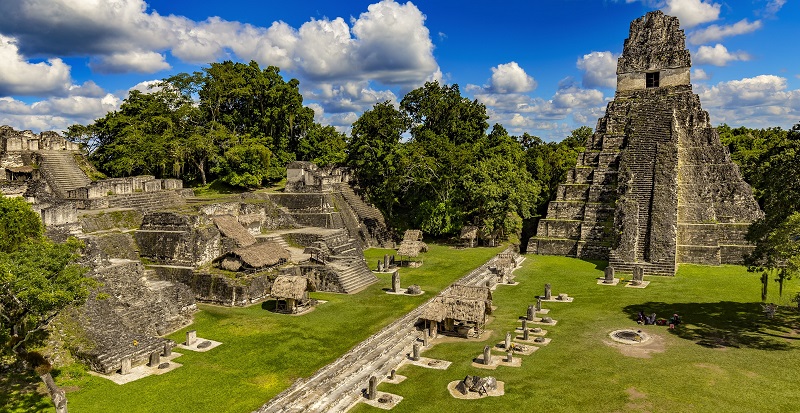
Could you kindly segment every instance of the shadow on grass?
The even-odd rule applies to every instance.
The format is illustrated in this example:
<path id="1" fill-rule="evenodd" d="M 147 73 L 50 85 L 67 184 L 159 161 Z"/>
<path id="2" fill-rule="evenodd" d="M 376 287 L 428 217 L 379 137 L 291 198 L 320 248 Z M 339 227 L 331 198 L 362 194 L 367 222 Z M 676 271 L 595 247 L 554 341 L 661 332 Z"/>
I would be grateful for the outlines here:
<path id="1" fill-rule="evenodd" d="M 680 315 L 682 322 L 675 330 L 668 330 L 666 326 L 664 330 L 683 339 L 694 341 L 700 345 L 713 348 L 726 347 L 749 348 L 765 350 L 788 350 L 796 347 L 789 343 L 800 338 L 788 332 L 797 328 L 800 323 L 800 315 L 797 311 L 785 308 L 780 308 L 773 319 L 767 318 L 759 302 L 747 303 L 723 301 L 709 303 L 679 303 L 649 302 L 624 307 L 623 311 L 635 322 L 639 311 L 643 311 L 647 314 L 656 313 L 658 318 L 668 319 L 675 313 Z"/>
<path id="2" fill-rule="evenodd" d="M 597 270 L 604 271 L 605 269 L 608 265 L 608 261 L 596 260 L 595 260 L 580 258 L 581 261 L 587 262 L 595 265 L 595 269 Z"/>
<path id="3" fill-rule="evenodd" d="M 5 412 L 34 412 L 52 410 L 52 402 L 48 395 L 38 392 L 37 388 L 41 381 L 38 376 L 31 373 L 24 374 L 3 372 L 0 376 L 0 411 Z"/>

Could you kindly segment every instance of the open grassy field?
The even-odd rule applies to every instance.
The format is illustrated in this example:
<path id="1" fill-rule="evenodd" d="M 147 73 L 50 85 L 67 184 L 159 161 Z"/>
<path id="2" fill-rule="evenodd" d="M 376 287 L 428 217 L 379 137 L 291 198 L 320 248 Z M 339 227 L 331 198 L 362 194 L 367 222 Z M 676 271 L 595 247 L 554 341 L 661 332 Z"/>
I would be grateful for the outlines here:
<path id="1" fill-rule="evenodd" d="M 517 273 L 518 286 L 499 286 L 494 295 L 497 310 L 487 328 L 493 332 L 484 342 L 440 343 L 422 355 L 452 361 L 454 365 L 443 371 L 405 365 L 397 372 L 410 378 L 399 385 L 380 383 L 379 389 L 405 397 L 393 412 L 493 411 L 554 412 L 794 412 L 800 404 L 800 382 L 796 373 L 800 362 L 800 314 L 784 307 L 772 321 L 761 314 L 759 277 L 735 266 L 711 267 L 682 265 L 676 277 L 647 277 L 653 281 L 645 290 L 595 285 L 604 264 L 561 257 L 529 256 Z M 185 355 L 174 360 L 184 366 L 165 375 L 148 377 L 122 386 L 81 372 L 79 367 L 65 368 L 57 378 L 59 384 L 71 390 L 68 395 L 71 412 L 250 412 L 287 387 L 297 378 L 308 376 L 359 342 L 499 252 L 502 248 L 461 250 L 432 244 L 421 268 L 401 270 L 403 287 L 417 282 L 427 294 L 418 298 L 387 295 L 382 291 L 390 285 L 390 275 L 380 275 L 381 282 L 353 296 L 314 292 L 313 297 L 328 301 L 312 312 L 298 317 L 275 314 L 265 310 L 271 302 L 246 308 L 201 307 L 193 325 L 170 336 L 180 343 L 187 329 L 196 329 L 201 337 L 221 341 L 225 344 L 204 354 L 178 350 Z M 555 294 L 564 292 L 576 298 L 573 303 L 544 303 L 558 324 L 547 328 L 552 342 L 530 356 L 522 356 L 522 367 L 482 370 L 471 366 L 471 359 L 480 354 L 484 345 L 501 341 L 549 281 Z M 625 352 L 609 343 L 608 333 L 617 328 L 636 327 L 635 315 L 640 310 L 666 318 L 675 311 L 683 316 L 684 324 L 673 333 L 660 326 L 642 326 L 643 330 L 657 338 L 647 352 Z M 506 396 L 472 401 L 453 399 L 446 390 L 447 383 L 469 374 L 492 375 L 505 382 Z M 0 411 L 53 411 L 46 396 L 28 393 L 14 397 Z M 372 269 L 387 250 L 368 250 L 365 254 Z M 796 280 L 785 290 L 782 305 L 798 290 Z M 352 411 L 360 413 L 381 411 L 361 404 Z"/>
<path id="2" fill-rule="evenodd" d="M 383 383 L 377 389 L 403 396 L 404 400 L 392 412 L 476 412 L 499 411 L 544 412 L 796 412 L 800 403 L 800 382 L 797 369 L 800 364 L 800 320 L 796 311 L 785 309 L 770 321 L 761 313 L 759 277 L 738 266 L 711 267 L 682 265 L 676 277 L 647 277 L 653 281 L 646 289 L 596 285 L 595 279 L 602 276 L 602 267 L 582 260 L 547 256 L 528 256 L 523 268 L 517 271 L 518 286 L 501 286 L 495 291 L 494 303 L 498 308 L 487 329 L 494 332 L 485 342 L 441 343 L 422 355 L 454 362 L 447 371 L 405 365 L 397 373 L 409 378 L 398 385 Z M 518 318 L 543 290 L 544 283 L 552 283 L 553 294 L 566 293 L 575 297 L 574 303 L 543 303 L 558 324 L 547 328 L 551 343 L 529 356 L 522 356 L 522 367 L 516 368 L 499 366 L 495 371 L 473 368 L 470 360 L 482 352 L 483 346 L 501 342 L 506 332 L 519 325 Z M 674 333 L 662 326 L 640 326 L 643 331 L 656 337 L 646 351 L 632 351 L 632 346 L 612 345 L 608 334 L 618 328 L 639 328 L 634 320 L 639 309 L 667 319 L 674 311 L 682 315 L 684 322 Z M 450 396 L 446 388 L 450 381 L 461 379 L 466 375 L 492 375 L 505 383 L 505 396 L 459 401 Z M 360 404 L 353 413 L 378 412 L 375 408 Z M 792 296 L 798 287 L 794 283 L 784 297 Z"/>
<path id="3" fill-rule="evenodd" d="M 290 385 L 295 379 L 308 376 L 384 326 L 419 305 L 456 279 L 482 264 L 503 248 L 457 250 L 445 246 L 431 245 L 421 268 L 401 268 L 402 285 L 419 284 L 426 293 L 418 297 L 386 295 L 383 290 L 391 285 L 390 274 L 379 275 L 380 282 L 355 295 L 312 293 L 312 297 L 327 301 L 312 312 L 301 316 L 280 315 L 266 310 L 274 301 L 245 308 L 229 308 L 201 305 L 193 325 L 169 336 L 177 342 L 184 341 L 186 329 L 196 329 L 201 337 L 223 342 L 222 346 L 205 353 L 198 353 L 175 349 L 184 355 L 174 360 L 184 366 L 164 375 L 147 377 L 121 386 L 102 378 L 81 374 L 77 378 L 65 379 L 66 373 L 57 378 L 59 385 L 78 390 L 67 393 L 71 412 L 231 412 L 242 413 L 252 411 Z M 395 251 L 375 249 L 366 252 L 371 268 L 376 266 L 378 258 Z M 15 411 L 32 411 L 28 406 L 42 406 L 34 400 L 28 400 Z"/>

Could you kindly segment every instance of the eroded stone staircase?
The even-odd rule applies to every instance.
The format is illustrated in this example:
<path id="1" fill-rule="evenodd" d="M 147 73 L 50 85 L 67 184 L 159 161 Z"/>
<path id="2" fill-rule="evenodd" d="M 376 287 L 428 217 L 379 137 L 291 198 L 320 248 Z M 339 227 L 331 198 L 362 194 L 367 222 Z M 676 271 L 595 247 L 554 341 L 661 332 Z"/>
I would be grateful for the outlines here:
<path id="1" fill-rule="evenodd" d="M 61 198 L 67 198 L 67 191 L 87 186 L 91 181 L 80 168 L 74 158 L 76 153 L 72 151 L 53 151 L 43 150 L 38 152 L 41 160 L 40 171 L 53 192 Z"/>

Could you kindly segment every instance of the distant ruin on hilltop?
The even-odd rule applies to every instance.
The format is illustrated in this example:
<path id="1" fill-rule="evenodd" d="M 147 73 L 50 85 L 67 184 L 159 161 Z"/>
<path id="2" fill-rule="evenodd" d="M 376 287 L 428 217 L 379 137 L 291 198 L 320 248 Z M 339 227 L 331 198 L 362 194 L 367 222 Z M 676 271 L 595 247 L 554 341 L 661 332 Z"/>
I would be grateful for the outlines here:
<path id="1" fill-rule="evenodd" d="M 699 97 L 693 93 L 690 79 L 691 57 L 685 46 L 685 36 L 677 18 L 655 11 L 633 21 L 617 66 L 617 91 L 575 166 L 567 175 L 567 181 L 558 188 L 556 199 L 550 202 L 546 218 L 539 221 L 537 233 L 529 242 L 528 252 L 607 260 L 615 269 L 630 272 L 638 265 L 647 274 L 674 275 L 678 263 L 718 264 L 739 263 L 751 249 L 744 236 L 750 223 L 762 215 L 748 184 L 744 182 L 738 169 L 721 143 L 717 130 L 711 126 L 708 113 L 701 108 Z"/>

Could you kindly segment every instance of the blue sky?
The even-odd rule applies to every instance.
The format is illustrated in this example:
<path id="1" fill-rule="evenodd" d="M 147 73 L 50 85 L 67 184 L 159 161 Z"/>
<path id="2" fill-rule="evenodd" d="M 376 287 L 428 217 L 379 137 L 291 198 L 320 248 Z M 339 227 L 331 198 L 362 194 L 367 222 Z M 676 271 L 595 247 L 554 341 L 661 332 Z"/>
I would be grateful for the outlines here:
<path id="1" fill-rule="evenodd" d="M 362 112 L 381 100 L 399 101 L 407 91 L 433 79 L 460 85 L 463 94 L 487 105 L 491 123 L 501 123 L 513 134 L 527 133 L 558 141 L 579 125 L 594 126 L 614 93 L 616 63 L 631 20 L 657 8 L 680 18 L 693 59 L 692 82 L 714 124 L 727 123 L 734 126 L 789 128 L 800 121 L 800 61 L 797 50 L 799 6 L 795 0 L 758 0 L 719 2 L 714 0 L 598 0 L 476 1 L 422 0 L 414 2 L 378 1 L 326 1 L 278 2 L 177 0 L 17 0 L 0 2 L 0 122 L 21 129 L 61 131 L 72 123 L 87 123 L 118 107 L 132 88 L 144 90 L 149 83 L 179 72 L 194 72 L 209 62 L 229 59 L 281 67 L 284 78 L 298 77 L 306 104 L 314 109 L 319 121 L 346 131 Z"/>

